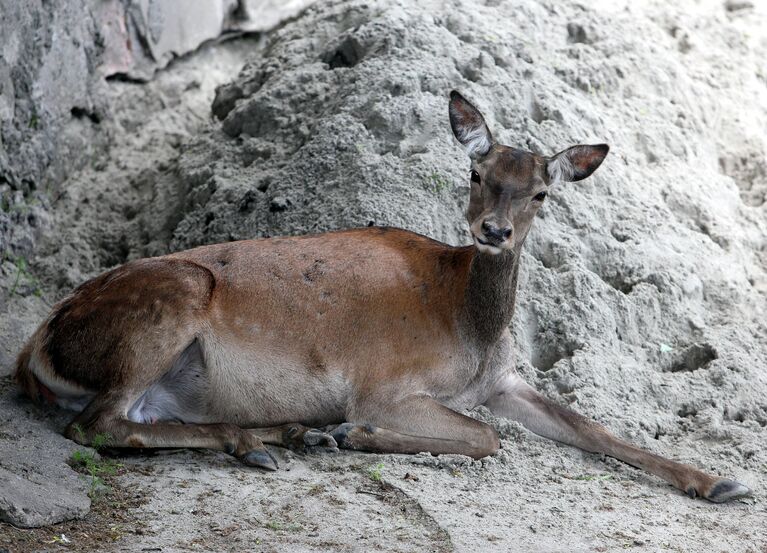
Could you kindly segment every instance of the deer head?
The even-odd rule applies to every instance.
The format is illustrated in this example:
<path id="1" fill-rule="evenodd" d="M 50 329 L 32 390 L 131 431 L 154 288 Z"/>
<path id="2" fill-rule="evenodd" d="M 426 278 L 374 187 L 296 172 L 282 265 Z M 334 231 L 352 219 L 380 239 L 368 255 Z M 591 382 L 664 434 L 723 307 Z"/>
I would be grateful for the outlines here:
<path id="1" fill-rule="evenodd" d="M 551 186 L 561 181 L 577 181 L 588 177 L 599 167 L 609 150 L 607 144 L 573 146 L 549 157 L 541 156 L 528 151 L 498 144 L 494 140 L 481 113 L 475 107 L 456 91 L 450 93 L 449 113 L 451 126 L 455 136 L 467 152 L 471 160 L 470 185 L 471 189 L 467 217 L 475 245 L 481 253 L 498 254 L 505 250 L 511 250 L 522 244 L 530 228 L 535 215 L 543 203 Z"/>

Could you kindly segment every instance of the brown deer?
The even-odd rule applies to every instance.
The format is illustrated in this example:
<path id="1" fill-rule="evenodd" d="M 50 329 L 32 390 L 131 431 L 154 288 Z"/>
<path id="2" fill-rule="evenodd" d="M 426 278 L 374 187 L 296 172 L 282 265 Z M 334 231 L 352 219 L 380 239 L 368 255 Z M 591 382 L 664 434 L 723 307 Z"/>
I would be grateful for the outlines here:
<path id="1" fill-rule="evenodd" d="M 520 254 L 525 238 L 552 185 L 584 179 L 599 167 L 608 152 L 608 145 L 576 145 L 548 158 L 495 142 L 480 112 L 458 93 L 452 91 L 448 108 L 452 130 L 471 158 L 469 223 L 474 245 L 456 248 L 398 228 L 369 228 L 306 236 L 241 241 L 200 247 L 162 257 L 132 261 L 88 281 L 55 306 L 19 355 L 15 377 L 28 395 L 81 411 L 66 428 L 65 435 L 83 445 L 104 432 L 116 448 L 207 448 L 226 451 L 252 466 L 275 470 L 278 465 L 264 444 L 320 450 L 341 448 L 396 453 L 464 454 L 478 459 L 495 453 L 501 445 L 493 427 L 460 413 L 482 404 L 498 415 L 518 421 L 537 434 L 593 452 L 603 453 L 658 476 L 689 495 L 721 502 L 749 493 L 745 486 L 643 450 L 621 440 L 600 425 L 543 397 L 517 375 L 512 358 L 512 339 L 508 328 L 514 312 Z"/>

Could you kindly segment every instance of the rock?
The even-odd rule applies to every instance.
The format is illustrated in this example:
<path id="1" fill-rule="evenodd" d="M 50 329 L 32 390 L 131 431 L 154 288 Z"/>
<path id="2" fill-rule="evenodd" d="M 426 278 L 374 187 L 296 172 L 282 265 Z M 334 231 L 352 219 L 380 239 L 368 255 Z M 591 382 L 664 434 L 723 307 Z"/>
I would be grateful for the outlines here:
<path id="1" fill-rule="evenodd" d="M 315 0 L 187 0 L 181 10 L 176 2 L 165 0 L 108 0 L 95 3 L 94 12 L 104 47 L 103 55 L 99 70 L 105 76 L 117 75 L 138 80 L 149 80 L 156 70 L 164 67 L 173 59 L 195 50 L 202 44 L 231 32 L 260 32 L 269 31 L 309 6 Z"/>
<path id="2" fill-rule="evenodd" d="M 176 3 L 163 0 L 132 0 L 126 3 L 117 0 L 96 3 L 98 21 L 105 45 L 104 58 L 99 70 L 105 75 L 122 75 L 134 79 L 150 79 L 156 69 L 164 67 L 174 58 L 195 50 L 204 42 L 218 37 L 227 29 L 238 8 L 237 0 L 188 0 L 181 10 Z"/>
<path id="3" fill-rule="evenodd" d="M 87 478 L 73 470 L 67 463 L 77 445 L 63 437 L 60 432 L 67 415 L 58 411 L 53 413 L 33 405 L 20 395 L 10 380 L 4 377 L 0 381 L 0 437 L 3 452 L 0 456 L 0 519 L 20 527 L 38 527 L 83 517 L 90 510 L 89 483 Z"/>
<path id="4" fill-rule="evenodd" d="M 100 48 L 97 43 L 95 23 L 84 0 L 61 3 L 52 3 L 36 0 L 20 3 L 13 0 L 0 0 L 0 149 L 0 195 L 3 204 L 0 210 L 0 248 L 25 256 L 33 247 L 43 219 L 39 217 L 30 220 L 27 212 L 46 206 L 49 200 L 49 192 L 57 192 L 62 180 L 71 173 L 81 168 L 105 142 L 99 135 L 97 120 L 103 116 L 105 107 L 101 99 L 101 87 L 95 73 Z"/>
<path id="5" fill-rule="evenodd" d="M 293 0 L 289 2 L 270 0 L 188 0 L 180 10 L 178 3 L 166 0 L 78 0 L 59 2 L 0 0 L 0 183 L 0 251 L 26 257 L 33 251 L 39 234 L 47 228 L 50 201 L 63 193 L 61 187 L 66 178 L 96 160 L 110 139 L 109 132 L 101 128 L 100 123 L 111 116 L 110 104 L 103 78 L 147 80 L 171 61 L 226 33 L 259 32 L 267 31 L 308 6 L 314 0 Z"/>
<path id="6" fill-rule="evenodd" d="M 83 517 L 90 511 L 90 499 L 83 489 L 81 477 L 70 470 L 71 475 L 62 474 L 62 471 L 51 471 L 49 467 L 43 466 L 41 472 L 21 476 L 0 467 L 0 520 L 22 528 L 40 527 Z"/>

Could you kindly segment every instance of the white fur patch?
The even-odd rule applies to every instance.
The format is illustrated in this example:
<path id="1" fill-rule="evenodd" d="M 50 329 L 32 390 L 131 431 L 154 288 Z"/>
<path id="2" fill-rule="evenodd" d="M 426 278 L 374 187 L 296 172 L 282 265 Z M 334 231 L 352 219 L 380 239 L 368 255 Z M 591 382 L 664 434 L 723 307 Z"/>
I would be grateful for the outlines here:
<path id="1" fill-rule="evenodd" d="M 186 423 L 207 423 L 205 398 L 208 379 L 199 344 L 195 341 L 183 351 L 167 373 L 161 377 L 159 381 L 151 385 L 128 410 L 127 417 L 131 421 L 144 424 L 151 424 L 162 421 L 178 421 Z"/>
<path id="2" fill-rule="evenodd" d="M 487 253 L 493 255 L 498 255 L 503 251 L 502 248 L 497 247 L 489 244 L 481 244 L 475 236 L 474 238 L 475 245 L 479 251 L 483 253 Z"/>
<path id="3" fill-rule="evenodd" d="M 462 130 L 458 138 L 471 158 L 475 159 L 484 155 L 489 151 L 492 145 L 486 125 L 482 125 L 470 129 Z"/>
<path id="4" fill-rule="evenodd" d="M 568 156 L 564 153 L 558 156 L 548 163 L 547 168 L 552 184 L 559 182 L 568 181 L 572 179 L 575 173 L 573 166 Z"/>

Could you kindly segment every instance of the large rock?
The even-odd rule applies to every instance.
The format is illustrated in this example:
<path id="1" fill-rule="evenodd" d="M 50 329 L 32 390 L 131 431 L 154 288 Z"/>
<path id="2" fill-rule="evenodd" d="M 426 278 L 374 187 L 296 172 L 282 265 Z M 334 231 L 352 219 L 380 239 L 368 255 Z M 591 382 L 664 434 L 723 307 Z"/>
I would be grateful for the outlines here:
<path id="1" fill-rule="evenodd" d="M 77 445 L 58 434 L 63 421 L 60 413 L 51 413 L 44 409 L 38 408 L 18 397 L 18 392 L 4 376 L 0 381 L 0 437 L 2 443 L 2 454 L 0 458 L 0 520 L 24 528 L 48 525 L 85 516 L 89 511 L 91 503 L 88 494 L 90 483 L 88 478 L 72 470 L 66 462 Z"/>
<path id="2" fill-rule="evenodd" d="M 164 67 L 173 59 L 193 51 L 205 42 L 215 39 L 226 33 L 269 31 L 287 19 L 296 15 L 315 0 L 187 0 L 181 4 L 174 0 L 98 0 L 93 7 L 104 44 L 104 54 L 99 70 L 105 76 L 118 75 L 132 79 L 145 80 L 151 78 L 156 70 Z"/>
<path id="3" fill-rule="evenodd" d="M 105 144 L 98 131 L 98 123 L 105 115 L 104 105 L 99 99 L 99 81 L 95 77 L 99 49 L 95 24 L 85 1 L 57 2 L 0 0 L 0 249 L 4 254 L 27 255 L 46 226 L 50 199 L 59 192 L 59 185 L 67 175 L 86 164 L 91 156 Z"/>
<path id="4" fill-rule="evenodd" d="M 28 474 L 23 477 L 0 467 L 0 520 L 22 528 L 38 527 L 82 517 L 90 510 L 90 500 L 82 488 L 77 475 L 70 470 L 68 475 L 59 470 L 52 471 L 49 466 L 42 466 L 32 474 Z"/>
<path id="5" fill-rule="evenodd" d="M 200 45 L 229 33 L 267 31 L 306 7 L 313 0 L 292 0 L 288 3 L 269 0 L 192 0 L 181 3 L 169 0 L 75 0 L 63 2 L 0 0 L 0 251 L 24 259 L 32 252 L 39 237 L 49 226 L 51 204 L 67 191 L 62 190 L 65 179 L 95 161 L 113 139 L 101 123 L 113 114 L 104 86 L 104 78 L 147 80 L 172 60 L 196 50 Z"/>

